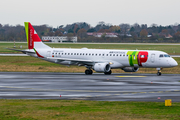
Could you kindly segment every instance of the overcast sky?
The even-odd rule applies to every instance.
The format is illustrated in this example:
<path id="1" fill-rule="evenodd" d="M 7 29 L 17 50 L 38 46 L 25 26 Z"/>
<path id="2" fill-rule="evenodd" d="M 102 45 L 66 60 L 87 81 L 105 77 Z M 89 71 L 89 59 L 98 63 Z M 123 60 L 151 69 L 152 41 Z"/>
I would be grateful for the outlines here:
<path id="1" fill-rule="evenodd" d="M 110 23 L 114 25 L 118 25 L 121 23 L 125 23 L 132 24 L 136 23 L 143 24 L 148 24 L 149 27 L 153 23 L 160 25 L 172 25 L 176 23 L 180 23 L 180 0 L 1 0 L 0 13 L 0 23 L 4 25 L 4 24 L 15 25 L 19 24 L 23 25 L 25 21 L 31 22 L 33 26 L 34 25 L 38 25 L 47 24 L 54 27 L 61 25 L 71 24 L 75 22 L 86 22 L 93 26 L 95 26 L 99 21 L 103 21 L 106 23 Z"/>

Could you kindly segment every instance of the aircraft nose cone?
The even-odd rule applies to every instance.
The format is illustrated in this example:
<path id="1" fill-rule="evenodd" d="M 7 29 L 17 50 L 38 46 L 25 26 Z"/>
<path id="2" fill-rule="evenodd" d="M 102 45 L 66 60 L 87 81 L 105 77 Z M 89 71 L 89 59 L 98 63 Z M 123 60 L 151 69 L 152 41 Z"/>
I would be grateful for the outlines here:
<path id="1" fill-rule="evenodd" d="M 171 66 L 173 67 L 178 66 L 178 63 L 173 59 L 171 62 Z"/>

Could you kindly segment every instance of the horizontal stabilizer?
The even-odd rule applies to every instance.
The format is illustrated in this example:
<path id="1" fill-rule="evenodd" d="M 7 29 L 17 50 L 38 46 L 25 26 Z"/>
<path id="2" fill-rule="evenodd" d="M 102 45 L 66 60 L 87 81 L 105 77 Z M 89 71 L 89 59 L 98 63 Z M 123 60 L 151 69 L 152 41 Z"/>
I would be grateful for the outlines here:
<path id="1" fill-rule="evenodd" d="M 25 54 L 27 53 L 31 53 L 35 54 L 35 52 L 34 51 L 26 50 L 21 50 L 9 48 L 5 48 L 5 49 L 17 51 L 21 52 Z"/>

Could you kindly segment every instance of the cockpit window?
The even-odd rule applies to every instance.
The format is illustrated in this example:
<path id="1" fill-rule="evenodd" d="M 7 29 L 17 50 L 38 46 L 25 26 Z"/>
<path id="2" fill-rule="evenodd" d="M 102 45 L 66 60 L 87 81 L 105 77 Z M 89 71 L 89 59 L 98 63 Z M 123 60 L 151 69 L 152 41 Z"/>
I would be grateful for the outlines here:
<path id="1" fill-rule="evenodd" d="M 163 53 L 162 55 L 161 53 L 159 57 L 163 57 Z"/>
<path id="2" fill-rule="evenodd" d="M 159 58 L 160 57 L 171 57 L 167 54 L 160 54 Z"/>
<path id="3" fill-rule="evenodd" d="M 167 54 L 164 54 L 164 57 L 171 57 Z"/>

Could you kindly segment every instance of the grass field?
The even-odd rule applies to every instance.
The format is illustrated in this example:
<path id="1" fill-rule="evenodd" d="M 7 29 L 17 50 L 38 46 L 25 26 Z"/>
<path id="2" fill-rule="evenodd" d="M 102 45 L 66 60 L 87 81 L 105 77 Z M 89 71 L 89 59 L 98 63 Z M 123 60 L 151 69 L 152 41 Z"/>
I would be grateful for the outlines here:
<path id="1" fill-rule="evenodd" d="M 71 100 L 0 100 L 0 120 L 14 120 L 18 119 L 23 120 L 30 120 L 34 119 L 43 120 L 58 120 L 62 119 L 65 120 L 69 119 L 78 120 L 120 120 L 118 119 L 125 120 L 149 120 L 151 119 L 156 120 L 154 119 L 163 120 L 179 120 L 180 118 L 180 103 L 172 103 L 172 107 L 165 107 L 164 103 L 162 102 L 118 102 L 96 101 L 91 101 Z"/>
<path id="2" fill-rule="evenodd" d="M 158 50 L 166 52 L 169 54 L 173 55 L 178 54 L 180 54 L 180 46 L 179 44 L 175 45 L 158 45 L 160 44 L 155 45 L 143 44 L 144 45 L 140 44 L 77 44 L 79 43 L 75 44 L 71 43 L 70 44 L 65 43 L 61 44 L 50 43 L 46 44 L 48 45 L 55 48 L 82 48 L 84 47 L 94 49 L 111 49 L 134 50 L 138 49 L 139 50 Z M 5 49 L 3 48 L 13 48 L 14 44 L 15 43 L 0 43 L 0 53 L 17 53 L 17 51 L 13 51 Z M 15 46 L 16 44 L 16 49 L 20 49 L 20 46 L 22 46 L 22 49 L 27 49 L 27 43 L 16 43 Z"/>

